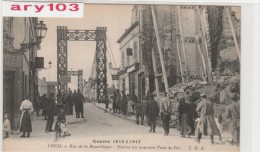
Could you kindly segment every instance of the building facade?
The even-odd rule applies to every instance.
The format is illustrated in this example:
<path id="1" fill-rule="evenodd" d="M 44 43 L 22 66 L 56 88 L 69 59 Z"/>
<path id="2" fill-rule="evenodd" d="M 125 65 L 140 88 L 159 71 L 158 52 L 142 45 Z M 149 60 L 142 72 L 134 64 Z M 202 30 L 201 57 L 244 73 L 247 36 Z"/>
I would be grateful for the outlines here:
<path id="1" fill-rule="evenodd" d="M 38 18 L 18 17 L 4 17 L 3 20 L 3 75 L 3 113 L 10 113 L 10 118 L 12 129 L 18 129 L 19 125 L 20 116 L 21 112 L 19 108 L 22 101 L 28 95 L 33 102 L 38 92 L 38 74 L 37 70 L 35 66 L 35 58 L 37 55 L 37 51 L 40 47 L 36 45 L 31 48 L 25 52 L 21 48 L 21 43 L 29 43 L 38 41 L 35 28 L 38 22 Z"/>
<path id="2" fill-rule="evenodd" d="M 125 33 L 121 36 L 117 42 L 119 43 L 119 48 L 121 55 L 121 67 L 119 72 L 120 90 L 126 92 L 124 93 L 129 94 L 133 95 L 134 94 L 141 98 L 138 94 L 140 90 L 144 89 L 144 86 L 140 86 L 140 79 L 139 77 L 142 69 L 141 64 L 142 63 L 140 47 L 140 23 L 139 18 L 140 14 L 139 7 L 135 7 L 133 8 L 132 23 L 129 28 L 125 30 Z"/>
<path id="3" fill-rule="evenodd" d="M 239 66 L 238 57 L 234 41 L 234 37 L 232 37 L 231 28 L 228 18 L 226 9 L 230 9 L 231 18 L 238 41 L 240 40 L 240 21 L 233 8 L 220 6 L 185 6 L 163 5 L 153 6 L 154 14 L 157 23 L 157 27 L 154 26 L 151 5 L 134 5 L 132 13 L 132 21 L 130 26 L 122 35 L 117 42 L 119 43 L 121 56 L 121 69 L 118 74 L 120 78 L 120 90 L 130 94 L 136 94 L 141 99 L 156 90 L 155 79 L 157 77 L 159 91 L 162 92 L 166 90 L 164 80 L 162 76 L 163 74 L 162 66 L 164 66 L 166 71 L 168 86 L 171 87 L 178 83 L 187 83 L 197 79 L 198 80 L 213 81 L 212 73 L 220 73 L 231 64 L 230 69 L 236 69 L 232 72 L 239 72 Z M 158 47 L 161 47 L 164 61 L 164 65 L 161 65 Z M 158 46 L 155 33 L 155 28 L 158 29 L 161 46 Z M 154 49 L 155 59 L 155 69 L 153 66 L 152 53 Z M 153 72 L 156 68 L 157 73 Z M 236 8 L 239 12 L 240 8 Z"/>

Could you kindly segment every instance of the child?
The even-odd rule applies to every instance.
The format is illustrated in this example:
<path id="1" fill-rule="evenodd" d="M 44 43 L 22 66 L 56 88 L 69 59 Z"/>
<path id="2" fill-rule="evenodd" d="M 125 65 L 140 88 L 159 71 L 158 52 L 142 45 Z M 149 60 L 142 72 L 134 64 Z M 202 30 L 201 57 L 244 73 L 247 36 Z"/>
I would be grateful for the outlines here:
<path id="1" fill-rule="evenodd" d="M 9 118 L 9 114 L 5 113 L 4 115 L 3 130 L 5 134 L 5 137 L 3 138 L 8 138 L 9 136 L 9 132 L 11 132 L 11 127 Z"/>
<path id="2" fill-rule="evenodd" d="M 132 107 L 134 104 L 134 103 L 131 98 L 130 94 L 127 94 L 127 116 L 129 116 L 130 117 L 133 112 Z"/>
<path id="3" fill-rule="evenodd" d="M 67 126 L 68 122 L 67 124 L 66 120 L 63 119 L 61 123 L 60 121 L 60 125 L 61 133 L 63 133 L 63 137 L 67 136 L 71 136 L 70 135 L 68 132 Z"/>
<path id="4" fill-rule="evenodd" d="M 68 136 L 70 136 L 69 132 L 68 134 L 67 126 L 66 117 L 64 112 L 64 108 L 63 110 L 62 108 L 57 118 L 57 121 L 55 127 L 56 135 L 56 139 L 59 133 L 59 137 L 61 137 L 61 133 L 63 133 L 63 137 Z"/>

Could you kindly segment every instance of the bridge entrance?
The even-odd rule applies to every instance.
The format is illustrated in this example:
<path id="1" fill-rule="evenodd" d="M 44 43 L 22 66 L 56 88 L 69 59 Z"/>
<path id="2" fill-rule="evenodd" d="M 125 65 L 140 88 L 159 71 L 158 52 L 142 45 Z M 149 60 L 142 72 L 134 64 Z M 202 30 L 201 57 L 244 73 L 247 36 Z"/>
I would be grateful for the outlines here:
<path id="1" fill-rule="evenodd" d="M 61 82 L 61 77 L 74 75 L 78 75 L 78 87 L 82 93 L 83 91 L 84 84 L 83 79 L 83 72 L 82 70 L 76 71 L 68 71 L 68 48 L 67 50 L 68 41 L 96 41 L 95 61 L 96 67 L 96 78 L 97 76 L 96 86 L 97 98 L 98 102 L 104 102 L 106 98 L 107 88 L 107 83 L 106 50 L 106 34 L 107 28 L 105 27 L 97 27 L 96 30 L 71 30 L 66 27 L 68 26 L 58 26 L 57 29 L 57 70 L 58 90 L 58 94 L 64 93 L 67 92 L 68 86 L 69 85 L 65 82 Z"/>

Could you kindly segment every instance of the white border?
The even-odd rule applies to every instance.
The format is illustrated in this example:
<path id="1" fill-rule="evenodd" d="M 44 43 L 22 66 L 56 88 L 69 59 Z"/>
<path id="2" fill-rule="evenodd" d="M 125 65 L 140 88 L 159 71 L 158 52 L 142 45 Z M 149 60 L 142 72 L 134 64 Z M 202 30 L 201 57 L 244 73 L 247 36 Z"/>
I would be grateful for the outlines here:
<path id="1" fill-rule="evenodd" d="M 260 48 L 260 22 L 259 18 L 260 10 L 260 0 L 193 0 L 187 0 L 184 2 L 173 0 L 166 0 L 162 1 L 158 0 L 144 0 L 140 1 L 136 0 L 132 1 L 126 0 L 111 0 L 107 1 L 103 0 L 67 0 L 57 0 L 54 2 L 83 2 L 93 4 L 93 3 L 102 4 L 108 3 L 109 4 L 139 4 L 143 3 L 150 4 L 180 4 L 197 5 L 201 4 L 212 5 L 241 5 L 242 9 L 241 28 L 242 29 L 241 34 L 242 41 L 241 48 L 242 52 L 241 59 L 241 102 L 241 141 L 240 152 L 260 152 L 260 112 L 259 114 L 260 108 Z M 0 56 L 1 60 L 0 65 L 0 71 L 3 71 L 3 60 L 2 31 L 3 27 L 2 22 L 2 14 L 0 11 L 0 45 L 1 51 Z M 0 85 L 2 89 L 3 76 L 2 78 L 3 72 L 0 72 Z M 0 120 L 2 123 L 2 114 L 0 111 Z M 0 91 L 1 100 L 4 92 Z M 0 5 L 2 8 L 2 1 L 0 1 Z M 1 150 L 3 145 L 1 143 L 0 148 Z M 0 104 L 0 108 L 2 109 L 2 104 Z M 48 0 L 40 0 L 43 2 Z M 0 137 L 2 141 L 2 133 Z M 36 0 L 29 0 L 32 1 L 38 1 Z M 1 124 L 0 128 L 2 128 Z M 23 0 L 16 0 L 21 1 Z"/>
<path id="2" fill-rule="evenodd" d="M 259 132 L 260 124 L 259 114 L 260 108 L 260 64 L 260 48 L 260 37 L 259 39 L 260 33 L 260 22 L 259 18 L 260 10 L 260 3 L 257 4 L 248 4 L 242 5 L 242 20 L 241 18 L 242 24 L 241 40 L 242 44 L 241 47 L 242 53 L 241 58 L 242 56 L 241 77 L 241 92 L 242 90 L 241 99 L 241 123 L 242 121 L 241 128 L 241 151 L 251 151 L 260 152 L 260 130 Z"/>

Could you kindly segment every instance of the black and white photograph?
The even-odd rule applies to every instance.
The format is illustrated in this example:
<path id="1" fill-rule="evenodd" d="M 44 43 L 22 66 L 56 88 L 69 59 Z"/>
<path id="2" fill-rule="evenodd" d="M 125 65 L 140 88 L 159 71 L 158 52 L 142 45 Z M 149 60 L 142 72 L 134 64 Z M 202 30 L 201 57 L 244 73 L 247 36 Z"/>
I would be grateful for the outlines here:
<path id="1" fill-rule="evenodd" d="M 84 13 L 82 18 L 65 17 L 3 16 L 3 25 L 3 132 L 3 151 L 142 151 L 146 152 L 155 151 L 225 151 L 240 152 L 240 95 L 241 51 L 241 7 L 237 5 L 222 5 L 126 4 L 84 4 Z M 34 7 L 16 5 L 11 8 L 16 11 L 30 9 Z M 66 9 L 65 5 L 49 3 L 49 8 Z M 77 5 L 73 3 L 69 5 L 70 10 L 77 9 Z M 40 11 L 41 7 L 35 7 Z"/>

